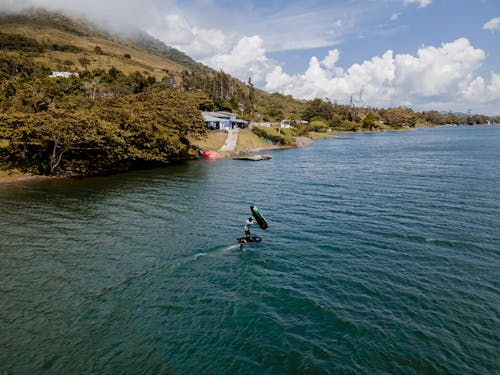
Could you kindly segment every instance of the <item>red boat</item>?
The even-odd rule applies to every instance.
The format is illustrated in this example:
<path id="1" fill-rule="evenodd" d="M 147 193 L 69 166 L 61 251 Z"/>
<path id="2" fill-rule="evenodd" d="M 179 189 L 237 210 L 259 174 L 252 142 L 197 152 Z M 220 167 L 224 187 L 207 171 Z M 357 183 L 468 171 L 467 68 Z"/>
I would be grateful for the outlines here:
<path id="1" fill-rule="evenodd" d="M 207 159 L 216 159 L 220 157 L 218 153 L 214 151 L 213 151 L 206 150 L 201 153 L 201 156 Z"/>

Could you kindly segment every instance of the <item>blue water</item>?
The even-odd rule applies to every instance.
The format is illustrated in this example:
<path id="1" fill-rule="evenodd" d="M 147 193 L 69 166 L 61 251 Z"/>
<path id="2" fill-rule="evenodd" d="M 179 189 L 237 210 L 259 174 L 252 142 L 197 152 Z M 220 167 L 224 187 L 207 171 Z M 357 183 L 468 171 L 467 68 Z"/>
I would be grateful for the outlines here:
<path id="1" fill-rule="evenodd" d="M 375 374 L 500 373 L 500 126 L 423 129 L 409 132 L 346 135 L 341 139 L 322 140 L 304 148 L 271 152 L 274 159 L 259 162 L 231 160 L 189 162 L 171 167 L 97 178 L 0 185 L 0 374 L 146 374 L 371 373 Z M 263 237 L 263 243 L 239 249 L 234 240 L 242 235 L 250 204 L 256 204 L 269 221 L 269 231 L 252 228 L 252 234 Z"/>

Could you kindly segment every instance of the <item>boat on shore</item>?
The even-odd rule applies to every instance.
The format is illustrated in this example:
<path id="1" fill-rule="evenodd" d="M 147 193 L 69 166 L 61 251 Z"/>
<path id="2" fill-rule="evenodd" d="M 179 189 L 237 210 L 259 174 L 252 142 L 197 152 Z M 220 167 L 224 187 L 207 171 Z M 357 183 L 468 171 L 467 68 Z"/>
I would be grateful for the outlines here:
<path id="1" fill-rule="evenodd" d="M 272 155 L 268 154 L 262 154 L 264 155 L 257 154 L 259 155 L 246 155 L 234 156 L 233 159 L 238 160 L 249 160 L 253 161 L 268 160 L 272 158 Z"/>
<path id="2" fill-rule="evenodd" d="M 207 150 L 200 152 L 200 154 L 203 158 L 208 159 L 217 159 L 221 156 L 217 153 L 218 152 Z"/>

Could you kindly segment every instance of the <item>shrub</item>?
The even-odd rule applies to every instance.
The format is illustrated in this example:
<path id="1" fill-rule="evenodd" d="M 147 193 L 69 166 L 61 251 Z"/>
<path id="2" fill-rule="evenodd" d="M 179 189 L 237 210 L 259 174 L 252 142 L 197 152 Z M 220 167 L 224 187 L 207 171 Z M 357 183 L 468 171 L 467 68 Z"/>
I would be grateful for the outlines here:
<path id="1" fill-rule="evenodd" d="M 308 129 L 309 131 L 318 132 L 326 132 L 328 127 L 326 123 L 324 121 L 318 120 L 314 120 L 309 123 Z"/>
<path id="2" fill-rule="evenodd" d="M 89 66 L 91 62 L 88 58 L 84 57 L 79 58 L 78 60 L 82 67 L 84 67 L 84 68 L 88 66 L 88 64 Z"/>
<path id="3" fill-rule="evenodd" d="M 75 53 L 82 52 L 83 50 L 82 48 L 72 45 L 67 44 L 63 45 L 60 45 L 56 43 L 55 43 L 51 45 L 51 48 L 56 51 L 66 52 L 70 52 Z"/>
<path id="4" fill-rule="evenodd" d="M 0 32 L 0 49 L 7 50 L 13 50 L 17 51 L 21 50 L 26 51 L 42 52 L 44 50 L 44 46 L 37 41 L 36 39 L 16 34 L 7 34 Z"/>
<path id="5" fill-rule="evenodd" d="M 294 140 L 290 132 L 285 132 L 283 128 L 279 134 L 277 130 L 278 129 L 274 128 L 252 127 L 252 131 L 258 136 L 272 142 L 273 144 L 288 145 Z"/>
<path id="6" fill-rule="evenodd" d="M 336 130 L 347 131 L 354 131 L 358 130 L 360 126 L 358 123 L 349 121 L 342 121 L 339 127 L 336 128 Z"/>

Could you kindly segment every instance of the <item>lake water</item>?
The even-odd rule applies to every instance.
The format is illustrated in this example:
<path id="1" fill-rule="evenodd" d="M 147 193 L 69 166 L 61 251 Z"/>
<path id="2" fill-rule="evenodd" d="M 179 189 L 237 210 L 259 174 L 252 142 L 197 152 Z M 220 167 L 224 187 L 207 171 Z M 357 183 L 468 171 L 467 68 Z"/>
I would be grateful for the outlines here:
<path id="1" fill-rule="evenodd" d="M 322 140 L 304 148 L 272 152 L 272 160 L 258 162 L 235 160 L 197 161 L 166 168 L 96 178 L 30 183 L 0 186 L 0 374 L 136 374 L 381 373 L 419 374 L 442 373 L 500 373 L 500 126 L 423 129 L 410 132 L 345 135 L 342 139 Z M 262 237 L 264 242 L 241 249 L 234 242 L 242 233 L 250 204 L 256 204 L 269 222 L 269 231 L 252 228 L 252 233 Z"/>

